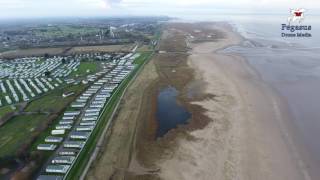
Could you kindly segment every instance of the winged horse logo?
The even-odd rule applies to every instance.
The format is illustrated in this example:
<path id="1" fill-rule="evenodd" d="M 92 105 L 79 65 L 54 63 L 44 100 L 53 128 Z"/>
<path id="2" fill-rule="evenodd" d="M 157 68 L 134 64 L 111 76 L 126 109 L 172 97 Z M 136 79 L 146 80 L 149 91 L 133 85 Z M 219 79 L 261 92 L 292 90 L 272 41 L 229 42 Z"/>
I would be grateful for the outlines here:
<path id="1" fill-rule="evenodd" d="M 290 12 L 291 16 L 287 18 L 289 25 L 292 22 L 296 22 L 296 21 L 300 23 L 304 20 L 304 13 L 306 10 L 302 8 L 299 8 L 295 9 L 290 9 Z"/>

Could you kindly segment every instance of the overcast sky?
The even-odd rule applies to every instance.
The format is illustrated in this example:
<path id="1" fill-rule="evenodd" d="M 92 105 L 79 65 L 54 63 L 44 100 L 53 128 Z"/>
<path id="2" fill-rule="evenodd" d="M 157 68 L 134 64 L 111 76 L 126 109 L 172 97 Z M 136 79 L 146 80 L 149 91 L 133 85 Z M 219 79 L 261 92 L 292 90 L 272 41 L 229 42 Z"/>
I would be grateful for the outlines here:
<path id="1" fill-rule="evenodd" d="M 72 16 L 76 17 L 97 16 L 112 16 L 141 15 L 163 15 L 176 16 L 198 14 L 234 13 L 248 13 L 275 12 L 279 13 L 286 11 L 290 8 L 295 8 L 299 7 L 313 10 L 316 13 L 315 9 L 320 9 L 320 0 L 0 0 L 0 18 L 14 18 L 21 17 L 25 18 L 30 17 L 59 17 Z"/>

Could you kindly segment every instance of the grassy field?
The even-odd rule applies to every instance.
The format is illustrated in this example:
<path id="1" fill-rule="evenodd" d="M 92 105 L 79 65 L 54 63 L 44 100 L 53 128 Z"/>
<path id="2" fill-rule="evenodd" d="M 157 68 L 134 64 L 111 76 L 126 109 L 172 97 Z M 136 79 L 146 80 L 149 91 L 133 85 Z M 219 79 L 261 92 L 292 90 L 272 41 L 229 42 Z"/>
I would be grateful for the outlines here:
<path id="1" fill-rule="evenodd" d="M 17 151 L 22 144 L 29 139 L 32 133 L 38 125 L 42 122 L 46 120 L 46 116 L 44 115 L 25 115 L 23 116 L 18 116 L 12 119 L 5 124 L 5 126 L 1 127 L 0 128 L 0 157 L 9 156 L 14 156 Z"/>
<path id="2" fill-rule="evenodd" d="M 94 150 L 99 138 L 101 135 L 112 114 L 113 110 L 114 111 L 118 101 L 119 101 L 121 96 L 131 80 L 144 63 L 149 58 L 152 53 L 153 52 L 145 52 L 147 53 L 143 53 L 140 57 L 135 60 L 135 64 L 138 64 L 139 67 L 134 70 L 135 71 L 130 74 L 130 76 L 125 79 L 114 93 L 109 101 L 109 103 L 104 110 L 100 120 L 97 124 L 95 129 L 93 131 L 85 146 L 79 155 L 78 158 L 72 167 L 66 179 L 78 179 L 80 176 L 86 165 L 86 163 L 90 159 L 90 155 Z"/>
<path id="3" fill-rule="evenodd" d="M 32 112 L 35 111 L 55 111 L 60 108 L 65 107 L 67 104 L 69 100 L 73 98 L 72 96 L 65 98 L 62 97 L 63 92 L 72 91 L 76 93 L 78 93 L 85 89 L 86 85 L 78 84 L 80 85 L 75 85 L 62 89 L 56 89 L 44 96 L 38 99 L 33 101 L 29 104 L 25 110 L 26 111 Z"/>
<path id="4" fill-rule="evenodd" d="M 83 76 L 87 76 L 85 75 L 96 73 L 98 69 L 98 64 L 100 63 L 96 62 L 81 62 L 80 66 L 79 66 L 77 71 L 73 71 L 70 75 L 70 77 L 75 77 L 80 75 Z M 86 71 L 89 70 L 89 72 Z"/>
<path id="5" fill-rule="evenodd" d="M 11 106 L 3 106 L 5 107 L 1 107 L 0 110 L 0 118 L 6 114 L 10 112 L 13 112 L 14 111 Z"/>
<path id="6" fill-rule="evenodd" d="M 31 115 L 21 115 L 9 120 L 4 126 L 0 127 L 0 157 L 11 155 L 14 155 L 19 148 L 23 143 L 29 139 L 34 129 L 35 129 L 44 121 L 46 121 L 46 115 L 36 114 Z M 76 93 L 83 91 L 86 87 L 86 85 L 79 84 L 81 85 L 75 85 L 68 87 L 64 89 L 57 89 L 49 93 L 44 96 L 29 103 L 25 111 L 30 112 L 36 112 L 40 110 L 45 112 L 50 111 L 57 111 L 62 108 L 67 106 L 69 101 L 73 98 L 72 96 L 65 98 L 62 97 L 62 93 L 66 91 L 73 91 Z M 8 112 L 12 111 L 10 106 L 6 106 L 0 109 L 0 116 Z"/>

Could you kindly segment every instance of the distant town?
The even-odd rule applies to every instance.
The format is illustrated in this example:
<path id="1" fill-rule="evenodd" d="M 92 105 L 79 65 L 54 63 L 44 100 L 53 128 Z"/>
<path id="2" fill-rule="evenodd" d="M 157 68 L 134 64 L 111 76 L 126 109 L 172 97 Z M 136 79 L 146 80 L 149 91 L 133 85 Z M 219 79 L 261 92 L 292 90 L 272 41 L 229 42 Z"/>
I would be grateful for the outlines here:
<path id="1" fill-rule="evenodd" d="M 0 22 L 0 52 L 3 51 L 19 48 L 51 47 L 72 46 L 95 45 L 110 45 L 128 43 L 133 43 L 137 41 L 147 43 L 150 41 L 150 37 L 154 34 L 157 28 L 158 21 L 154 20 L 168 20 L 164 17 L 162 18 L 119 18 L 97 19 L 84 19 L 62 20 L 52 20 L 48 22 L 44 20 L 28 23 L 2 24 Z"/>

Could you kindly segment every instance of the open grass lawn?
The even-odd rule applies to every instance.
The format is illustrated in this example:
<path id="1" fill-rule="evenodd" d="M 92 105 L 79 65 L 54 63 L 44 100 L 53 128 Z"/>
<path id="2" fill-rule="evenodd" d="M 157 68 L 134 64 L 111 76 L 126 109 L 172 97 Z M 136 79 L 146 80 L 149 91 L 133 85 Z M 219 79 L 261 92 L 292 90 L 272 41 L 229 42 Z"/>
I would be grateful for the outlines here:
<path id="1" fill-rule="evenodd" d="M 41 122 L 45 121 L 47 116 L 45 115 L 25 115 L 21 116 L 18 116 L 14 118 L 7 122 L 4 126 L 0 127 L 0 157 L 9 156 L 15 155 L 20 146 L 30 138 L 32 133 Z"/>
<path id="2" fill-rule="evenodd" d="M 77 71 L 73 71 L 70 75 L 70 77 L 76 77 L 77 75 L 82 76 L 84 76 L 90 74 L 96 73 L 98 70 L 98 64 L 100 63 L 94 62 L 81 62 L 80 66 L 79 66 Z M 88 69 L 91 72 L 87 72 Z"/>
<path id="3" fill-rule="evenodd" d="M 0 110 L 0 118 L 4 116 L 6 114 L 10 112 L 13 112 L 14 111 L 11 106 L 3 106 L 5 107 L 1 107 Z"/>
<path id="4" fill-rule="evenodd" d="M 62 96 L 63 92 L 70 91 L 74 91 L 72 92 L 78 93 L 84 90 L 86 86 L 87 85 L 78 84 L 80 85 L 74 85 L 61 89 L 57 89 L 44 96 L 39 99 L 32 101 L 27 107 L 25 111 L 32 111 L 30 112 L 36 111 L 40 111 L 38 110 L 45 111 L 55 111 L 66 106 L 71 99 L 72 101 L 73 96 L 68 97 L 64 98 Z"/>

